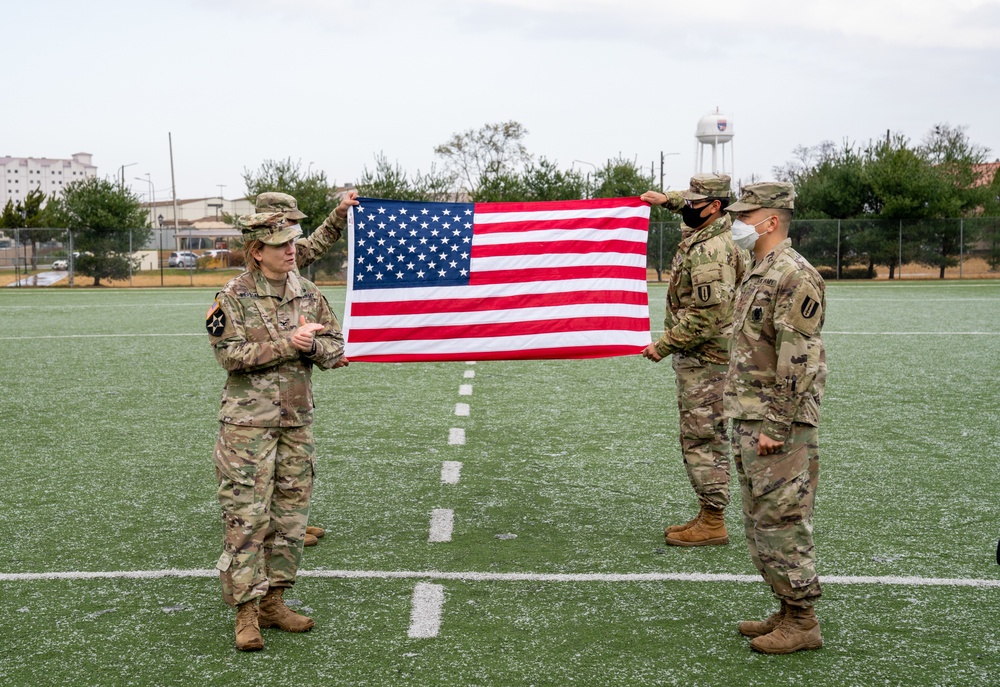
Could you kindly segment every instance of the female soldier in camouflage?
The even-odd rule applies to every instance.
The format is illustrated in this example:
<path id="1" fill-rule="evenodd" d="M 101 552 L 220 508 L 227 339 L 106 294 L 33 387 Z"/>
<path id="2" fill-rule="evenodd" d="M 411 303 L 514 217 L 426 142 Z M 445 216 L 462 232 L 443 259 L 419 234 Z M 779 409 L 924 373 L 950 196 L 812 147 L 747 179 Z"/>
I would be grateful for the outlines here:
<path id="1" fill-rule="evenodd" d="M 290 610 L 283 601 L 283 591 L 294 584 L 302 551 L 314 473 L 312 368 L 332 369 L 343 356 L 344 342 L 339 323 L 328 303 L 314 284 L 295 274 L 295 238 L 302 232 L 279 213 L 258 213 L 240 219 L 248 270 L 228 283 L 217 295 L 205 321 L 216 358 L 228 374 L 219 415 L 220 429 L 214 453 L 225 530 L 222 554 L 218 561 L 224 600 L 237 607 L 236 644 L 239 650 L 262 650 L 261 626 L 302 633 L 313 626 L 312 619 Z"/>

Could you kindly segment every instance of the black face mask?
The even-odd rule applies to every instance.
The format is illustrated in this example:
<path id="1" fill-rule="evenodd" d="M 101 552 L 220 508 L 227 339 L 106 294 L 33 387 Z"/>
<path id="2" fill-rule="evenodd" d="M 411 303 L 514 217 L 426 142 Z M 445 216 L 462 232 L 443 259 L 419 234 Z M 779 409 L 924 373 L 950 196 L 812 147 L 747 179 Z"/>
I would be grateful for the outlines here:
<path id="1" fill-rule="evenodd" d="M 701 213 L 707 209 L 711 204 L 698 208 L 695 208 L 686 206 L 681 209 L 681 216 L 685 225 L 692 228 L 697 228 L 704 224 L 709 215 L 703 216 Z"/>

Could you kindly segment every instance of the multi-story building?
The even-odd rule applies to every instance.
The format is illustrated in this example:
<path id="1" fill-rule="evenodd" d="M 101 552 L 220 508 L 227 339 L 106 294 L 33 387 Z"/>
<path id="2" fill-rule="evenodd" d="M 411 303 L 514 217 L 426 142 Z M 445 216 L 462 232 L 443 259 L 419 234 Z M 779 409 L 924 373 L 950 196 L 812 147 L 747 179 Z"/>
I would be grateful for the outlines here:
<path id="1" fill-rule="evenodd" d="M 96 176 L 97 168 L 92 162 L 92 155 L 88 153 L 76 153 L 69 159 L 61 159 L 0 156 L 0 207 L 10 200 L 15 203 L 22 202 L 31 190 L 38 189 L 47 196 L 59 195 L 65 186 L 74 181 Z"/>

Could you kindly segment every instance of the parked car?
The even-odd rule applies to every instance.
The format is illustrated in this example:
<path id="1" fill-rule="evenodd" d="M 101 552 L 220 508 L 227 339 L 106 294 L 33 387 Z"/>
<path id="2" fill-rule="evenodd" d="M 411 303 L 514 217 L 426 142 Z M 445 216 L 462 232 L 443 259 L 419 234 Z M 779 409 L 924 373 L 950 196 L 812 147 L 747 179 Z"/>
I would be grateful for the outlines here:
<path id="1" fill-rule="evenodd" d="M 58 259 L 53 261 L 51 266 L 53 270 L 68 270 L 69 267 L 69 263 L 67 259 Z"/>
<path id="2" fill-rule="evenodd" d="M 172 252 L 169 257 L 168 262 L 168 267 L 194 267 L 197 265 L 198 255 L 192 252 L 181 251 L 179 252 Z"/>

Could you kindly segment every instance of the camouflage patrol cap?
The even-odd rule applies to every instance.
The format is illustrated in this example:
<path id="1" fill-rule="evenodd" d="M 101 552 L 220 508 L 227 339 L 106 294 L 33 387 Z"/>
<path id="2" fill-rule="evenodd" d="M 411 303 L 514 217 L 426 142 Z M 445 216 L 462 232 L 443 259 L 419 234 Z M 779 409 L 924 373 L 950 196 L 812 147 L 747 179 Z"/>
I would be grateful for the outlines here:
<path id="1" fill-rule="evenodd" d="M 302 235 L 301 227 L 296 224 L 292 224 L 287 220 L 282 212 L 268 212 L 264 213 L 256 213 L 239 217 L 236 222 L 236 226 L 241 230 L 244 241 L 259 240 L 268 245 L 281 245 Z"/>
<path id="2" fill-rule="evenodd" d="M 795 194 L 794 185 L 788 182 L 765 182 L 744 186 L 739 201 L 726 207 L 725 210 L 729 212 L 741 212 L 765 208 L 786 209 L 793 210 Z"/>
<path id="3" fill-rule="evenodd" d="M 690 178 L 690 189 L 679 193 L 685 200 L 701 200 L 711 198 L 717 198 L 721 199 L 728 198 L 731 194 L 730 184 L 731 180 L 730 176 L 721 174 L 699 174 Z"/>
<path id="4" fill-rule="evenodd" d="M 308 217 L 298 209 L 296 199 L 292 196 L 288 194 L 277 192 L 266 192 L 258 195 L 255 204 L 256 213 L 279 212 L 283 213 L 286 219 L 297 220 Z"/>

